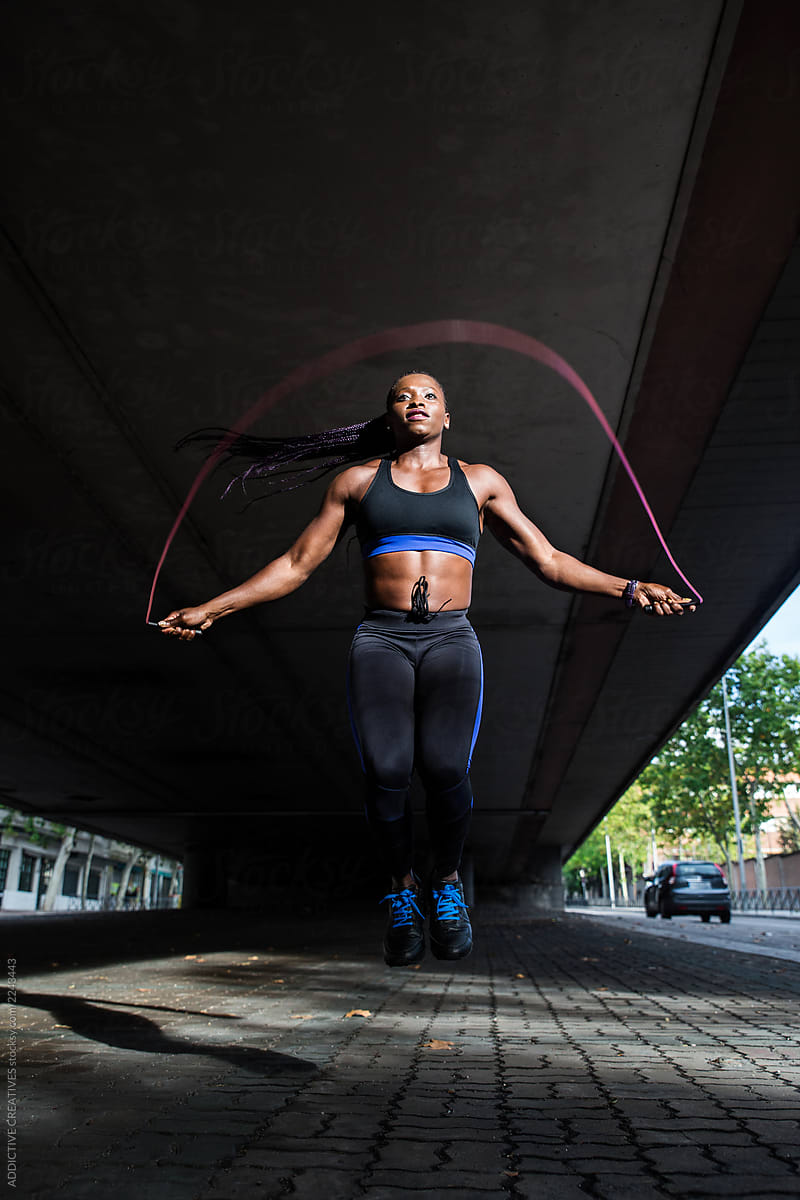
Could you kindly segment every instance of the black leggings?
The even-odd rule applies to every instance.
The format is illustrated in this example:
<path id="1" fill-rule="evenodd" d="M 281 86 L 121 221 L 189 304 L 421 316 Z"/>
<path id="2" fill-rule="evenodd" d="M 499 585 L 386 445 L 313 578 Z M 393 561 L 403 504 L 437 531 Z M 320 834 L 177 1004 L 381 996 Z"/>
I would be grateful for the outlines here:
<path id="1" fill-rule="evenodd" d="M 441 878 L 459 868 L 472 808 L 472 793 L 468 773 L 482 709 L 483 676 L 480 646 L 464 611 L 440 612 L 427 623 L 414 623 L 409 614 L 388 610 L 372 610 L 355 632 L 348 664 L 348 698 L 352 725 L 367 783 L 366 815 L 378 838 L 387 866 L 398 882 L 412 869 L 413 841 L 409 789 L 415 765 L 426 790 L 426 808 L 435 872 Z"/>

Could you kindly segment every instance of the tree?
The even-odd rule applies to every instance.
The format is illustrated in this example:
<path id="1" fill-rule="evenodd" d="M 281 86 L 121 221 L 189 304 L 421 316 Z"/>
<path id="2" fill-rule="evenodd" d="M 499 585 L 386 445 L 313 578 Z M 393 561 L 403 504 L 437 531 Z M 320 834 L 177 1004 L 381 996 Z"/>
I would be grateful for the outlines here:
<path id="1" fill-rule="evenodd" d="M 42 911 L 53 911 L 57 898 L 61 891 L 65 869 L 70 855 L 74 846 L 77 831 L 75 827 L 68 826 L 63 828 L 62 839 L 42 904 Z"/>
<path id="2" fill-rule="evenodd" d="M 605 833 L 608 832 L 615 858 L 619 861 L 621 855 L 623 868 L 630 866 L 634 878 L 640 873 L 648 856 L 652 816 L 650 804 L 637 782 L 626 792 L 570 858 L 565 866 L 564 872 L 567 889 L 576 892 L 580 891 L 580 869 L 584 870 L 588 878 L 602 882 L 605 878 L 607 863 Z"/>
<path id="3" fill-rule="evenodd" d="M 744 816 L 755 837 L 759 889 L 765 889 L 765 875 L 760 843 L 760 827 L 771 799 L 783 794 L 786 777 L 800 769 L 800 660 L 789 655 L 775 656 L 761 643 L 754 651 L 741 657 L 727 673 L 731 735 L 738 789 L 746 803 Z M 726 744 L 721 681 L 685 722 L 639 777 L 644 796 L 650 801 L 658 828 L 673 835 L 702 831 L 714 840 L 730 871 L 730 840 L 734 828 Z"/>
<path id="4" fill-rule="evenodd" d="M 128 846 L 128 858 L 124 865 L 122 874 L 116 898 L 115 907 L 117 911 L 122 910 L 126 904 L 126 896 L 132 871 L 140 856 L 140 852 L 139 848 Z"/>
<path id="5" fill-rule="evenodd" d="M 96 836 L 93 832 L 90 836 L 87 851 L 87 855 L 82 878 L 81 893 L 81 909 L 86 910 L 88 889 L 96 839 Z"/>

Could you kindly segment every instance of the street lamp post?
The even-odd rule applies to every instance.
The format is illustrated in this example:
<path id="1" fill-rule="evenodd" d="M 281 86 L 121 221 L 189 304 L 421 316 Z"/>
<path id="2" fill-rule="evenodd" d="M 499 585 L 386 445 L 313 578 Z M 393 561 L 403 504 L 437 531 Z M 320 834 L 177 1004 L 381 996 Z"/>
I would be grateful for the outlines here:
<path id="1" fill-rule="evenodd" d="M 607 863 L 607 870 L 610 901 L 610 905 L 612 909 L 616 909 L 615 887 L 611 846 L 609 835 L 607 831 L 607 827 L 604 822 Z"/>
<path id="2" fill-rule="evenodd" d="M 745 891 L 744 855 L 736 778 L 731 736 L 726 680 L 723 674 L 722 679 L 722 688 L 727 747 L 737 846 L 738 860 L 739 886 L 740 893 Z"/>

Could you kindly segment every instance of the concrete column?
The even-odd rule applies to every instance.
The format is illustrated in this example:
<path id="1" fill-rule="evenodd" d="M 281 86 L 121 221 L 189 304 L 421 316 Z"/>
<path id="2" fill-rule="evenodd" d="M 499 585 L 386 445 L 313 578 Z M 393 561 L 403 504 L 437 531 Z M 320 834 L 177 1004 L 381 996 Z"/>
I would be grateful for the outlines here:
<path id="1" fill-rule="evenodd" d="M 493 902 L 506 904 L 518 914 L 564 911 L 564 890 L 561 871 L 561 846 L 539 846 L 532 850 L 524 873 L 516 882 L 479 889 L 479 898 Z"/>
<path id="2" fill-rule="evenodd" d="M 227 876 L 223 851 L 218 848 L 204 844 L 187 844 L 184 852 L 182 908 L 225 908 L 227 904 Z"/>

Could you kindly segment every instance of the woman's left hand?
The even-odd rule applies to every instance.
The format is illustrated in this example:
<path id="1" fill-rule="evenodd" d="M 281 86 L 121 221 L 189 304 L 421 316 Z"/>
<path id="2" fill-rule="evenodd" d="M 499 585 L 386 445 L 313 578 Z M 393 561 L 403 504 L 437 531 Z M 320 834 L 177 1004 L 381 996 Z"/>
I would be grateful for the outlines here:
<path id="1" fill-rule="evenodd" d="M 634 599 L 636 604 L 646 612 L 659 616 L 682 615 L 686 612 L 696 612 L 697 605 L 694 599 L 680 596 L 669 587 L 661 584 L 640 582 L 637 586 Z"/>

